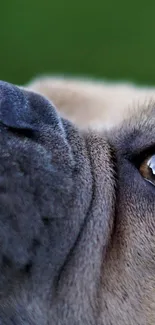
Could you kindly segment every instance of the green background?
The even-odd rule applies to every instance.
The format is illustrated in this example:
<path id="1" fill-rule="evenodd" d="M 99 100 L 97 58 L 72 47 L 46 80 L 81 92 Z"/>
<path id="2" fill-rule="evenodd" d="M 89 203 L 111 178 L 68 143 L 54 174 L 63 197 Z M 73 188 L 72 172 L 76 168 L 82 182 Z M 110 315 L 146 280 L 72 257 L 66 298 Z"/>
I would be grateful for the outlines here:
<path id="1" fill-rule="evenodd" d="M 155 0 L 132 0 L 128 1 L 122 0 L 94 0 L 25 0 L 0 0 L 0 79 L 19 84 L 26 82 L 34 76 L 47 73 L 75 75 L 82 75 L 86 76 L 113 79 L 129 80 L 145 84 L 155 84 Z"/>

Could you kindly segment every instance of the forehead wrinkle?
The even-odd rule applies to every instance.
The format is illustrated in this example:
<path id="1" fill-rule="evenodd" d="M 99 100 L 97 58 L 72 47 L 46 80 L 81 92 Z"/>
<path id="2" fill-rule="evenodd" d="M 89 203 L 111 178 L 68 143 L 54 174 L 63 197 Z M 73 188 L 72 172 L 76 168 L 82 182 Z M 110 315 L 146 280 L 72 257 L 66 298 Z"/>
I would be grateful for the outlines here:
<path id="1" fill-rule="evenodd" d="M 150 99 L 146 106 L 146 102 L 144 103 L 145 105 L 138 107 L 132 107 L 132 113 L 129 118 L 125 119 L 116 127 L 106 134 L 110 142 L 116 147 L 117 151 L 125 155 L 131 155 L 140 152 L 147 149 L 147 148 L 155 146 L 155 102 Z"/>

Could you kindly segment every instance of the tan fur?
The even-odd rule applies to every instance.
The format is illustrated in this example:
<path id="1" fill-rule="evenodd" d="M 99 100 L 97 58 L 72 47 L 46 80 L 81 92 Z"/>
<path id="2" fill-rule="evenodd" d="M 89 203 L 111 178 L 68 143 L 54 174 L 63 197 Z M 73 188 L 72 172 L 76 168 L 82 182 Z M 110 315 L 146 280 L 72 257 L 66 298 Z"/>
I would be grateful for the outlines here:
<path id="1" fill-rule="evenodd" d="M 42 78 L 35 79 L 27 85 L 28 88 L 45 96 L 53 102 L 61 113 L 62 116 L 67 118 L 82 128 L 89 127 L 100 129 L 103 128 L 108 128 L 121 121 L 128 113 L 133 106 L 141 105 L 146 101 L 150 100 L 150 98 L 155 99 L 155 88 L 143 87 L 138 87 L 129 83 L 121 83 L 99 82 L 80 79 L 61 78 L 53 77 L 40 77 Z"/>

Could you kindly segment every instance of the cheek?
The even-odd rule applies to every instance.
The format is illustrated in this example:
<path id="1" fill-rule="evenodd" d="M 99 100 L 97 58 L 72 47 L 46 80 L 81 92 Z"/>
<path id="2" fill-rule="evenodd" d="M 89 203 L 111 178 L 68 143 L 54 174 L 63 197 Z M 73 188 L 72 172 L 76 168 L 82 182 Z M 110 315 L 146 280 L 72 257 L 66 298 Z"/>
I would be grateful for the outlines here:
<path id="1" fill-rule="evenodd" d="M 153 275 L 151 279 L 151 276 L 147 281 L 146 279 L 146 284 L 144 289 L 144 293 L 142 299 L 142 303 L 143 309 L 144 309 L 146 313 L 146 317 L 147 323 L 149 325 L 154 325 L 155 323 L 155 278 Z"/>
<path id="2" fill-rule="evenodd" d="M 145 181 L 139 173 L 134 167 L 129 165 L 130 166 L 123 166 L 119 169 L 118 188 L 117 193 L 116 220 L 116 229 L 117 241 L 119 241 L 119 247 L 121 247 L 122 253 L 127 255 L 135 264 L 136 268 L 146 268 L 155 270 L 155 187 Z"/>

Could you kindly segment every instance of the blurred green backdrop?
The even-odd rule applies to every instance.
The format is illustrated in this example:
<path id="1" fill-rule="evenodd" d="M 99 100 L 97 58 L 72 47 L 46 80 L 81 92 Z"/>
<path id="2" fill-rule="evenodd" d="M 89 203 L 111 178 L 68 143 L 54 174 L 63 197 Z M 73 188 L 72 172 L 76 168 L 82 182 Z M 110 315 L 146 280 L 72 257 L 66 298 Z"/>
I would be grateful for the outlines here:
<path id="1" fill-rule="evenodd" d="M 94 0 L 11 0 L 0 0 L 0 79 L 5 80 L 19 84 L 25 83 L 34 76 L 47 73 L 76 75 L 80 75 L 111 79 L 125 79 L 146 84 L 155 84 L 155 0 L 143 1 L 145 0 L 132 0 L 128 1 L 120 0 Z"/>

